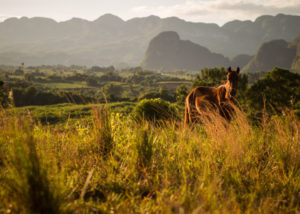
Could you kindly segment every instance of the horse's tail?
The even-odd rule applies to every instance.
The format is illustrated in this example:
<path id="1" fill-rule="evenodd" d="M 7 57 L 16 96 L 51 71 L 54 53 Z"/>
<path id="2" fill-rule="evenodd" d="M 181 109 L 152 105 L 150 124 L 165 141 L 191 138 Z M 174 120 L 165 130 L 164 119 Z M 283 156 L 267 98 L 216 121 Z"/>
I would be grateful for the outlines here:
<path id="1" fill-rule="evenodd" d="M 185 127 L 190 123 L 192 122 L 191 113 L 191 105 L 193 101 L 192 98 L 192 93 L 191 93 L 186 97 L 185 102 L 185 116 L 184 125 Z"/>

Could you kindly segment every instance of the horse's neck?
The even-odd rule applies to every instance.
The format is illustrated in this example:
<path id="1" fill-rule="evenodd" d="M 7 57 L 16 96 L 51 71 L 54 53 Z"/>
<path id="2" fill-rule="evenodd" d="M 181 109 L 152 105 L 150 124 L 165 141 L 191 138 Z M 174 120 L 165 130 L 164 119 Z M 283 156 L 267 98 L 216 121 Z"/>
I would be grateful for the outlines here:
<path id="1" fill-rule="evenodd" d="M 228 81 L 226 81 L 226 83 L 222 85 L 221 85 L 217 88 L 226 88 L 224 89 L 228 90 L 230 86 L 230 82 Z"/>
<path id="2" fill-rule="evenodd" d="M 227 99 L 230 97 L 228 96 L 229 92 L 230 82 L 228 81 L 226 81 L 226 83 L 222 85 L 221 84 L 218 88 L 218 91 L 222 93 L 219 93 L 219 97 L 221 94 L 221 99 Z"/>

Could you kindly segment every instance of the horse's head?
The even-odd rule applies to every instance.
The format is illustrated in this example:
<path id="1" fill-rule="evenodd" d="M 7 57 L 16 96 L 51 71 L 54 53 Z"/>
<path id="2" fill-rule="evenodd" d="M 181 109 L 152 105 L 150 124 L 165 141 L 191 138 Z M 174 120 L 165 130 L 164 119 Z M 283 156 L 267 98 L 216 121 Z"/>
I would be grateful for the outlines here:
<path id="1" fill-rule="evenodd" d="M 228 85 L 227 89 L 226 96 L 227 99 L 235 96 L 237 91 L 238 83 L 238 76 L 240 69 L 238 66 L 236 71 L 235 71 L 231 69 L 231 67 L 228 68 L 227 79 L 227 87 Z"/>

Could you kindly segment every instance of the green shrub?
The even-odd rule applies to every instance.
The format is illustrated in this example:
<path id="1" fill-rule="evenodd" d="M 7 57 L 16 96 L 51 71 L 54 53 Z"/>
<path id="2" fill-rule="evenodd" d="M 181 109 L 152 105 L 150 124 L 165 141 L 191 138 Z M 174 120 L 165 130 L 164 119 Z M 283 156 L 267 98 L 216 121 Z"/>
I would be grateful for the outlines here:
<path id="1" fill-rule="evenodd" d="M 155 99 L 145 99 L 139 102 L 133 111 L 133 113 L 134 117 L 138 120 L 144 119 L 148 121 L 154 121 L 167 120 L 174 119 L 176 116 L 176 111 L 175 109 L 170 103 L 159 98 Z"/>

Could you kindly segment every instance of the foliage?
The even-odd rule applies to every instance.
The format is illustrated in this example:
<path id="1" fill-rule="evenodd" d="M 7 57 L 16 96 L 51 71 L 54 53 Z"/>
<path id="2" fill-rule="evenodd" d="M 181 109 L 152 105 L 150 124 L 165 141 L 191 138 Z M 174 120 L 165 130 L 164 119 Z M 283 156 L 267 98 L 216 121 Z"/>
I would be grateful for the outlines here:
<path id="1" fill-rule="evenodd" d="M 266 74 L 263 79 L 259 80 L 252 85 L 247 92 L 248 104 L 250 108 L 254 111 L 261 111 L 264 107 L 267 112 L 272 113 L 279 113 L 287 108 L 293 108 L 295 103 L 299 102 L 300 96 L 300 75 L 295 73 L 290 72 L 287 70 L 279 68 L 275 68 Z"/>
<path id="2" fill-rule="evenodd" d="M 87 71 L 92 72 L 111 72 L 115 71 L 115 70 L 114 66 L 105 67 L 93 66 Z"/>
<path id="3" fill-rule="evenodd" d="M 3 107 L 7 107 L 9 103 L 8 93 L 6 91 L 4 87 L 4 82 L 0 80 L 0 108 Z"/>
<path id="4" fill-rule="evenodd" d="M 121 77 L 115 72 L 114 72 L 110 71 L 112 72 L 108 72 L 102 75 L 99 79 L 101 81 L 122 81 L 122 77 Z"/>
<path id="5" fill-rule="evenodd" d="M 16 88 L 12 89 L 14 103 L 16 107 L 34 105 L 48 105 L 62 103 L 78 103 L 76 104 L 88 103 L 96 100 L 92 98 L 80 95 L 70 92 L 63 92 L 57 93 L 49 92 L 45 92 L 37 90 L 38 89 L 32 86 L 31 86 L 24 89 Z"/>
<path id="6" fill-rule="evenodd" d="M 168 91 L 166 89 L 160 88 L 160 90 L 158 92 L 154 91 L 147 92 L 139 96 L 138 100 L 140 101 L 144 99 L 151 99 L 160 98 L 166 101 L 172 102 L 173 100 L 174 102 L 174 96 L 170 95 Z"/>
<path id="7" fill-rule="evenodd" d="M 155 98 L 157 99 L 144 99 L 139 102 L 136 106 L 133 112 L 134 117 L 138 120 L 142 120 L 144 119 L 148 121 L 155 121 L 166 120 L 170 119 L 175 118 L 176 114 L 176 112 L 175 108 L 170 105 L 170 103 L 159 98 Z"/>
<path id="8" fill-rule="evenodd" d="M 184 104 L 186 96 L 188 95 L 188 90 L 186 86 L 184 85 L 179 86 L 176 90 L 176 95 L 175 93 L 176 98 L 176 102 L 179 104 Z"/>
<path id="9" fill-rule="evenodd" d="M 197 74 L 195 79 L 192 84 L 192 86 L 193 88 L 197 86 L 213 86 L 215 87 L 224 83 L 224 80 L 226 80 L 226 72 L 224 68 L 223 67 L 221 68 L 209 68 L 201 69 L 201 75 Z"/>
<path id="10" fill-rule="evenodd" d="M 114 83 L 108 83 L 110 84 L 106 84 L 103 88 L 103 92 L 106 96 L 110 96 L 114 95 L 116 97 L 121 97 L 122 91 L 123 93 L 123 88 L 120 84 Z"/>

